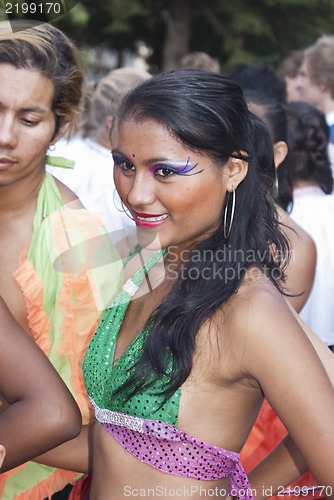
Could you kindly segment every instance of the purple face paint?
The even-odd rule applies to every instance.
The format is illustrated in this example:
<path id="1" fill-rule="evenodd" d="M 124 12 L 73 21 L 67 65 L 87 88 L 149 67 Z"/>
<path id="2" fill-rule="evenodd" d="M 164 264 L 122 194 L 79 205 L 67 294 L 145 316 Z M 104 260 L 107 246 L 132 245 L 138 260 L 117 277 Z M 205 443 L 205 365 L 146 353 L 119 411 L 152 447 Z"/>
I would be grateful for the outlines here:
<path id="1" fill-rule="evenodd" d="M 187 175 L 185 176 L 195 175 L 204 171 L 202 170 L 198 171 L 191 174 L 188 172 L 190 172 L 197 167 L 198 163 L 190 163 L 190 157 L 188 157 L 186 164 L 176 161 L 166 162 L 157 163 L 151 166 L 149 170 L 152 173 L 156 175 L 161 175 L 157 173 L 160 171 L 165 173 L 164 177 L 168 177 L 168 174 Z"/>
<path id="2" fill-rule="evenodd" d="M 188 157 L 186 163 L 176 160 L 156 162 L 149 168 L 149 172 L 156 176 L 166 178 L 171 177 L 174 175 L 190 176 L 198 174 L 204 171 L 203 169 L 193 173 L 189 173 L 197 167 L 198 163 L 190 163 L 190 157 Z M 113 157 L 115 165 L 120 167 L 123 171 L 127 171 L 129 172 L 135 170 L 135 168 L 132 162 L 124 157 L 120 154 L 116 152 L 113 152 Z M 132 157 L 135 157 L 135 154 L 132 154 Z"/>

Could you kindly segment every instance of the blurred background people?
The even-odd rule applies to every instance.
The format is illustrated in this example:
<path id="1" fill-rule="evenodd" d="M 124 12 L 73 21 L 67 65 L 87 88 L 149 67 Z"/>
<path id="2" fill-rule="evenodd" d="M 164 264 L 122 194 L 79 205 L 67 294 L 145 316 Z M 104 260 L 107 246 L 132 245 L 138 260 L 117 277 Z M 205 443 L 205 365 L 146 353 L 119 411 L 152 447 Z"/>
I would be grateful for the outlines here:
<path id="1" fill-rule="evenodd" d="M 205 52 L 199 51 L 194 51 L 183 56 L 176 67 L 181 68 L 190 68 L 197 69 L 219 73 L 220 71 L 220 65 L 218 61 Z"/>
<path id="2" fill-rule="evenodd" d="M 333 171 L 334 171 L 334 36 L 328 36 L 326 35 L 319 38 L 315 43 L 304 50 L 304 55 L 297 78 L 296 87 L 299 94 L 299 100 L 304 101 L 314 106 L 324 113 L 328 124 L 330 128 L 329 145 L 329 153 Z"/>
<path id="3" fill-rule="evenodd" d="M 228 77 L 239 84 L 245 90 L 256 90 L 274 98 L 282 102 L 286 102 L 286 90 L 284 81 L 276 72 L 272 65 L 238 63 L 229 69 L 225 74 Z"/>
<path id="4" fill-rule="evenodd" d="M 290 217 L 286 210 L 286 206 L 291 200 L 291 194 L 287 195 L 286 190 L 282 187 L 286 185 L 287 169 L 287 158 L 289 143 L 289 133 L 286 115 L 282 103 L 260 92 L 246 90 L 245 95 L 249 108 L 266 124 L 272 134 L 274 145 L 274 153 L 276 172 L 276 185 L 273 192 L 269 194 L 276 206 L 280 228 L 290 242 L 290 258 L 286 270 L 286 279 L 285 284 L 287 293 L 292 295 L 288 299 L 298 314 L 302 309 L 312 289 L 316 263 L 316 252 L 315 245 L 310 235 Z"/>
<path id="5" fill-rule="evenodd" d="M 296 88 L 296 86 L 299 69 L 303 60 L 303 51 L 301 50 L 294 51 L 288 56 L 281 61 L 276 70 L 277 74 L 284 80 L 286 88 L 286 102 L 296 101 L 300 100 L 299 92 Z"/>
<path id="6" fill-rule="evenodd" d="M 314 284 L 310 295 L 300 314 L 302 318 L 323 341 L 333 349 L 334 343 L 334 235 L 333 227 L 334 213 L 334 197 L 329 195 L 333 190 L 333 177 L 328 155 L 327 144 L 329 131 L 324 114 L 315 107 L 303 102 L 287 103 L 286 108 L 290 135 L 291 148 L 289 162 L 287 163 L 288 179 L 292 189 L 293 200 L 290 215 L 302 228 L 310 234 L 315 242 L 317 251 L 317 263 Z"/>

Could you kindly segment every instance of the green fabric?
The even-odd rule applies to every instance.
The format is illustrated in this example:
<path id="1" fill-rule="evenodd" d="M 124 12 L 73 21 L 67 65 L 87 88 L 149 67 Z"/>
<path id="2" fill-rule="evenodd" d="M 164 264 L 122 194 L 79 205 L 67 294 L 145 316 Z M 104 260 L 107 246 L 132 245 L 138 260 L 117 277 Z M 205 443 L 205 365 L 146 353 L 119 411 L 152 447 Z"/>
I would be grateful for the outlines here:
<path id="1" fill-rule="evenodd" d="M 63 168 L 73 169 L 75 165 L 75 161 L 74 160 L 70 160 L 66 158 L 62 157 L 52 156 L 47 155 L 45 158 L 45 161 L 47 165 L 52 166 Z"/>
<path id="2" fill-rule="evenodd" d="M 83 365 L 83 372 L 86 388 L 89 395 L 100 408 L 116 411 L 143 418 L 163 421 L 172 425 L 176 425 L 178 420 L 178 413 L 181 390 L 179 389 L 163 405 L 164 397 L 157 394 L 163 391 L 172 374 L 172 361 L 169 366 L 166 374 L 162 376 L 148 389 L 138 390 L 135 395 L 129 397 L 130 390 L 125 389 L 115 394 L 116 390 L 120 388 L 133 372 L 135 368 L 135 364 L 141 354 L 147 336 L 150 330 L 150 325 L 143 329 L 133 340 L 113 367 L 113 361 L 117 338 L 126 310 L 131 299 L 131 295 L 127 291 L 126 284 L 122 291 L 101 322 L 88 348 Z M 166 253 L 166 248 L 152 256 L 146 263 L 129 281 L 139 287 L 149 269 Z"/>
<path id="3" fill-rule="evenodd" d="M 76 386 L 73 385 L 72 370 L 73 357 L 78 364 L 78 353 L 95 327 L 99 318 L 117 295 L 123 280 L 123 266 L 117 251 L 110 242 L 106 231 L 97 218 L 84 209 L 75 210 L 67 209 L 62 200 L 53 176 L 47 172 L 38 195 L 33 225 L 33 235 L 27 257 L 33 271 L 39 278 L 34 275 L 24 286 L 29 287 L 32 279 L 37 293 L 43 295 L 43 310 L 50 327 L 45 333 L 50 345 L 49 359 L 62 378 L 76 400 L 79 386 L 82 393 L 82 382 L 75 379 Z M 13 500 L 27 492 L 22 498 L 30 500 L 28 490 L 50 478 L 56 469 L 29 461 L 21 470 L 16 470 L 6 479 L 3 500 Z M 98 240 L 93 248 L 97 247 L 99 251 L 107 239 L 109 253 L 107 261 L 98 263 L 87 273 L 84 268 L 88 251 L 84 247 L 86 241 L 82 229 L 90 234 L 98 235 Z M 66 267 L 67 261 L 72 263 L 73 257 L 70 250 L 78 247 L 81 252 L 75 252 L 74 257 L 79 259 L 79 267 L 77 261 L 73 262 L 82 274 L 64 272 L 60 264 Z M 63 259 L 64 243 L 69 247 L 69 259 Z M 70 472 L 64 471 L 63 488 L 67 483 L 66 477 L 72 477 Z M 43 492 L 42 498 L 46 498 L 48 490 L 41 485 Z M 73 480 L 79 479 L 82 474 L 72 473 Z M 2 487 L 5 475 L 0 475 L 0 487 Z M 55 235 L 55 224 L 60 230 L 58 236 Z M 92 288 L 97 292 L 98 297 L 93 297 Z M 88 401 L 84 412 L 88 413 Z M 62 293 L 63 302 L 58 299 Z M 53 265 L 58 261 L 58 269 Z M 92 282 L 89 281 L 88 276 L 92 276 Z M 80 297 L 77 293 L 80 288 Z M 68 302 L 64 301 L 64 295 Z M 40 283 L 35 282 L 40 279 Z"/>

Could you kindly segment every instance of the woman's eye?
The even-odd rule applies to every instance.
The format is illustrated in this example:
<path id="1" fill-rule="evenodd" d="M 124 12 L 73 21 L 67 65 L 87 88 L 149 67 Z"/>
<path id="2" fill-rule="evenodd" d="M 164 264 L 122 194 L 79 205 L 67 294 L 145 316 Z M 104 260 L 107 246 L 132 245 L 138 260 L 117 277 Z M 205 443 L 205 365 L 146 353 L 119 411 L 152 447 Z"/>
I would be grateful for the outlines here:
<path id="1" fill-rule="evenodd" d="M 125 160 L 120 158 L 114 157 L 114 161 L 115 165 L 116 165 L 124 171 L 126 172 L 134 170 L 134 166 L 129 162 Z"/>
<path id="2" fill-rule="evenodd" d="M 162 167 L 157 168 L 154 172 L 154 174 L 159 176 L 162 177 L 170 177 L 173 175 L 177 174 L 177 173 L 174 169 L 167 167 L 162 166 Z"/>

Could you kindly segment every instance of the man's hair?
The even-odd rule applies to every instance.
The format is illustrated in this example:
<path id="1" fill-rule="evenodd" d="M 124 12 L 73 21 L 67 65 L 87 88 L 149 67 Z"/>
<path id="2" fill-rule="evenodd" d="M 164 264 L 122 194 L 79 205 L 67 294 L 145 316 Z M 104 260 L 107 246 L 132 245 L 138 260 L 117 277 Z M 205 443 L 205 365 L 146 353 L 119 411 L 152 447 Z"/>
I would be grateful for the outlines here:
<path id="1" fill-rule="evenodd" d="M 78 111 L 81 97 L 83 76 L 79 52 L 67 36 L 55 27 L 49 24 L 42 24 L 14 32 L 10 32 L 0 28 L 0 63 L 8 63 L 19 69 L 35 70 L 54 83 L 54 95 L 52 108 L 56 117 L 56 132 L 62 123 L 75 116 Z"/>
<path id="2" fill-rule="evenodd" d="M 279 64 L 276 71 L 278 75 L 282 78 L 286 77 L 293 78 L 297 76 L 298 72 L 303 60 L 304 56 L 304 50 L 296 50 L 282 60 Z"/>
<path id="3" fill-rule="evenodd" d="M 321 37 L 312 45 L 305 50 L 305 59 L 307 63 L 311 80 L 317 83 L 326 83 L 330 88 L 332 97 L 334 100 L 334 36 L 325 35 Z"/>
<path id="4" fill-rule="evenodd" d="M 182 57 L 178 64 L 178 68 L 190 68 L 197 69 L 219 73 L 220 71 L 220 66 L 218 61 L 205 52 L 196 51 L 187 54 Z"/>

